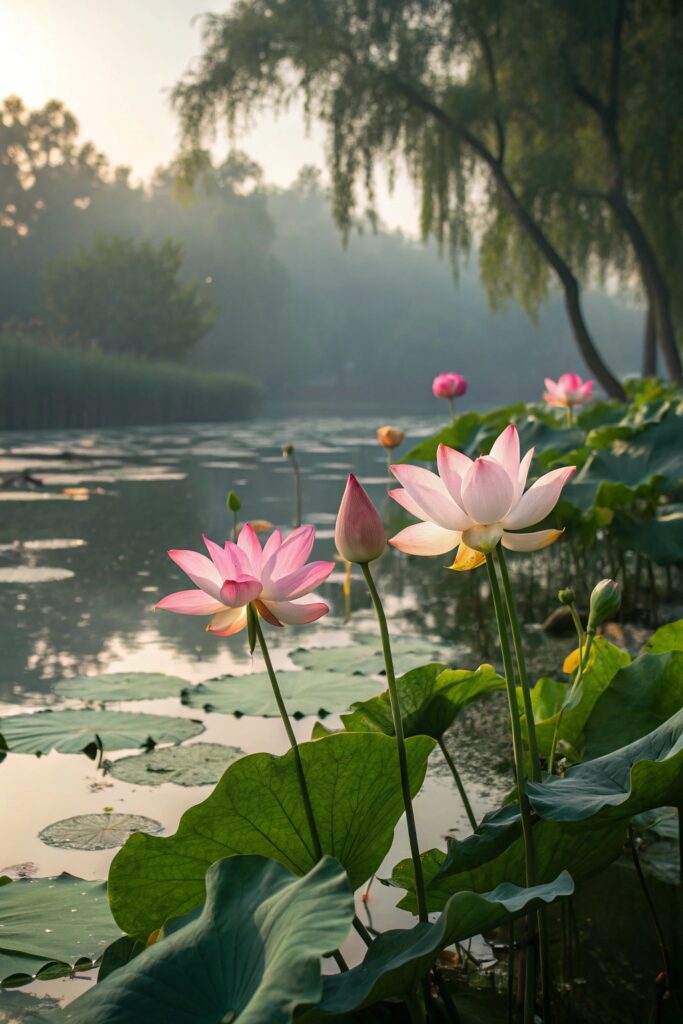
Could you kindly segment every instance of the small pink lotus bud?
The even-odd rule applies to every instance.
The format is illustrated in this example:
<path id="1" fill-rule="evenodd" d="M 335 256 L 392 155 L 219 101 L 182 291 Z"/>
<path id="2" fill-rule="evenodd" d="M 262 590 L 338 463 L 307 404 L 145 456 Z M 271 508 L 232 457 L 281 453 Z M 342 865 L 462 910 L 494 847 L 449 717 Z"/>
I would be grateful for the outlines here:
<path id="1" fill-rule="evenodd" d="M 338 551 L 348 562 L 364 564 L 379 558 L 386 545 L 386 537 L 383 522 L 371 500 L 354 475 L 350 473 L 337 517 L 335 532 L 335 540 Z"/>
<path id="2" fill-rule="evenodd" d="M 459 374 L 450 372 L 441 374 L 436 376 L 433 381 L 432 386 L 433 393 L 435 397 L 452 399 L 462 396 L 467 390 L 467 382 L 466 378 Z"/>

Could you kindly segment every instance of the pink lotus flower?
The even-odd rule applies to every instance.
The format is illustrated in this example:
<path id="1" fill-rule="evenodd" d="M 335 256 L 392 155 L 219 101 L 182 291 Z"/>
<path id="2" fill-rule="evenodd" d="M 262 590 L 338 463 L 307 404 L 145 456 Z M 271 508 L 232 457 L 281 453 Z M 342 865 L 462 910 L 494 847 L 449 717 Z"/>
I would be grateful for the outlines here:
<path id="1" fill-rule="evenodd" d="M 315 537 L 315 527 L 303 526 L 295 530 L 284 541 L 280 530 L 273 531 L 263 548 L 251 524 L 246 524 L 240 532 L 237 543 L 226 541 L 224 548 L 203 536 L 210 557 L 190 550 L 172 550 L 167 553 L 198 588 L 176 592 L 161 599 L 156 608 L 188 615 L 212 616 L 206 631 L 223 636 L 232 635 L 244 629 L 247 623 L 247 606 L 251 603 L 265 621 L 275 626 L 302 624 L 317 620 L 329 611 L 329 606 L 309 593 L 327 578 L 334 568 L 334 563 L 321 561 L 305 564 L 312 549 Z"/>
<path id="2" fill-rule="evenodd" d="M 432 383 L 432 390 L 435 397 L 451 399 L 464 395 L 467 390 L 467 379 L 458 373 L 443 373 L 435 377 Z"/>
<path id="3" fill-rule="evenodd" d="M 393 546 L 409 554 L 424 555 L 444 554 L 460 546 L 453 568 L 462 569 L 475 568 L 500 541 L 505 548 L 520 551 L 533 551 L 547 546 L 559 537 L 562 531 L 550 529 L 527 533 L 513 533 L 542 521 L 554 508 L 566 483 L 577 467 L 557 469 L 542 476 L 525 492 L 527 477 L 533 453 L 533 448 L 521 460 L 519 437 L 515 426 L 510 424 L 495 441 L 489 455 L 473 459 L 442 444 L 437 451 L 438 475 L 420 467 L 409 465 L 394 465 L 390 469 L 403 488 L 390 491 L 390 496 L 421 522 L 406 528 L 389 541 Z"/>
<path id="4" fill-rule="evenodd" d="M 544 382 L 546 389 L 544 396 L 545 401 L 551 405 L 563 407 L 569 409 L 587 402 L 592 398 L 593 380 L 584 381 L 580 375 L 571 373 L 564 373 L 556 382 L 546 377 Z"/>
<path id="5" fill-rule="evenodd" d="M 382 520 L 371 500 L 354 475 L 350 473 L 337 516 L 335 531 L 335 540 L 338 551 L 348 562 L 363 564 L 379 558 L 386 546 L 386 536 Z"/>

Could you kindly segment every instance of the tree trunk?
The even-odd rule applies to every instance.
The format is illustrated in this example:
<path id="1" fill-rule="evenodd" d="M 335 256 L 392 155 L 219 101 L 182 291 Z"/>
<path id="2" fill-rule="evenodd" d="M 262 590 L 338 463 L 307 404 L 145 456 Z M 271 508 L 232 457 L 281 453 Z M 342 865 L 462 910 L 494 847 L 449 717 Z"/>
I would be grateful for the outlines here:
<path id="1" fill-rule="evenodd" d="M 671 313 L 669 290 L 653 250 L 642 226 L 622 193 L 609 193 L 608 200 L 617 218 L 631 241 L 648 299 L 649 307 L 653 315 L 655 332 L 667 370 L 672 381 L 679 383 L 683 380 L 683 370 Z"/>
<path id="2" fill-rule="evenodd" d="M 652 306 L 648 303 L 646 314 L 643 342 L 642 369 L 642 377 L 656 376 L 657 372 L 657 337 L 654 317 Z"/>

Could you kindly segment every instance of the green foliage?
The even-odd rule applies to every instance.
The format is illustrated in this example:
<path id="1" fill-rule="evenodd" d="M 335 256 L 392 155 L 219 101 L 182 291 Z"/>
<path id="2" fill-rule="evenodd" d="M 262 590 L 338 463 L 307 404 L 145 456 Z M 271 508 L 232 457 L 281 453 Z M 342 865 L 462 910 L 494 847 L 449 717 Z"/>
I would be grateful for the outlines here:
<path id="1" fill-rule="evenodd" d="M 167 838 L 134 834 L 114 859 L 109 874 L 109 892 L 113 914 L 125 932 L 142 940 L 171 917 L 185 913 L 204 899 L 204 875 L 211 863 L 227 855 L 254 854 L 272 857 L 299 874 L 305 874 L 315 862 L 295 769 L 292 750 L 280 757 L 264 754 L 249 755 L 229 767 L 210 796 L 184 813 L 176 834 Z M 395 740 L 375 733 L 339 733 L 299 747 L 323 852 L 338 859 L 345 868 L 354 891 L 376 871 L 391 845 L 394 828 L 403 811 Z M 411 790 L 416 794 L 422 783 L 433 741 L 424 736 L 407 740 Z"/>
<path id="2" fill-rule="evenodd" d="M 68 974 L 77 967 L 88 967 L 99 959 L 107 945 L 120 934 L 109 910 L 105 882 L 87 881 L 65 873 L 55 878 L 21 879 L 0 886 L 0 985 L 9 987 L 26 984 L 37 976 L 43 979 L 58 977 Z"/>
<path id="3" fill-rule="evenodd" d="M 169 239 L 158 246 L 146 241 L 137 244 L 131 240 L 117 237 L 101 237 L 90 249 L 81 251 L 77 256 L 59 258 L 48 265 L 44 275 L 42 299 L 47 326 L 61 337 L 81 348 L 94 348 L 110 354 L 120 354 L 155 360 L 183 360 L 210 328 L 215 318 L 215 311 L 209 304 L 205 290 L 194 284 L 183 284 L 179 277 L 182 261 L 182 245 Z"/>
<path id="4" fill-rule="evenodd" d="M 142 815 L 115 813 L 95 813 L 70 817 L 54 823 L 40 831 L 38 838 L 47 845 L 64 849 L 99 850 L 121 847 L 131 834 L 140 831 L 151 833 L 163 831 L 163 826 L 157 821 Z"/>
<path id="5" fill-rule="evenodd" d="M 216 1024 L 236 1018 L 245 1024 L 289 1024 L 298 1006 L 317 1002 L 322 991 L 319 957 L 343 943 L 354 915 L 353 899 L 343 869 L 330 857 L 323 858 L 302 878 L 296 878 L 286 867 L 261 857 L 231 857 L 217 862 L 207 871 L 205 905 L 166 925 L 158 941 L 110 975 L 49 1020 L 86 1024 L 110 1024 L 125 1020 L 127 1024 L 145 1024 L 157 1017 L 171 1024 Z"/>
<path id="6" fill-rule="evenodd" d="M 106 765 L 108 774 L 115 778 L 133 785 L 159 786 L 168 783 L 185 786 L 215 785 L 229 764 L 245 754 L 240 748 L 220 744 L 199 742 L 177 747 L 158 749 L 118 759 Z"/>
<path id="7" fill-rule="evenodd" d="M 318 672 L 330 672 L 344 674 L 375 675 L 385 672 L 384 658 L 380 638 L 374 635 L 357 633 L 353 639 L 353 643 L 341 646 L 302 648 L 293 651 L 290 656 L 295 665 Z M 392 651 L 396 672 L 406 672 L 422 660 L 437 660 L 443 644 L 433 643 L 418 636 L 403 636 L 392 638 Z"/>
<path id="8" fill-rule="evenodd" d="M 131 700 L 144 700 L 168 697 L 177 697 L 187 681 L 180 678 L 159 673 L 146 672 L 142 673 L 129 672 L 77 677 L 58 681 L 53 689 L 59 696 L 101 703 Z"/>
<path id="9" fill-rule="evenodd" d="M 278 680 L 289 714 L 296 716 L 326 714 L 345 710 L 355 701 L 377 692 L 383 684 L 358 674 L 346 674 L 342 672 L 305 670 L 301 671 L 282 671 L 278 673 Z M 190 707 L 228 714 L 260 716 L 278 716 L 279 713 L 267 672 L 234 677 L 221 677 L 183 689 L 182 702 Z"/>
<path id="10" fill-rule="evenodd" d="M 176 422 L 223 421 L 244 418 L 255 411 L 260 395 L 259 389 L 253 381 L 235 374 L 202 372 L 169 364 L 147 365 L 136 360 L 104 355 L 97 352 L 81 353 L 50 348 L 3 334 L 0 338 L 0 426 L 4 429 L 71 428 Z"/>
<path id="11" fill-rule="evenodd" d="M 181 742 L 204 731 L 202 723 L 185 718 L 130 712 L 83 710 L 65 710 L 59 711 L 46 710 L 28 714 L 3 717 L 3 733 L 10 753 L 45 754 L 52 750 L 70 754 L 83 753 L 89 746 L 98 745 L 99 740 L 104 751 L 127 749 L 156 744 Z"/>

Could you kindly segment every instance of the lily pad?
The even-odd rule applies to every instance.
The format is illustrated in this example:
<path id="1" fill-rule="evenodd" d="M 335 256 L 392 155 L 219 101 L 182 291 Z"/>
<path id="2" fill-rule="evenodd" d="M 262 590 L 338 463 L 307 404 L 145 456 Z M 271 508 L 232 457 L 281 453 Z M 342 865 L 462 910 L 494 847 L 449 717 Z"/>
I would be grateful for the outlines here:
<path id="1" fill-rule="evenodd" d="M 282 865 L 258 856 L 224 858 L 209 869 L 206 876 L 206 903 L 186 916 L 170 922 L 157 942 L 49 1019 L 67 1024 L 115 1024 L 147 1024 L 154 1019 L 169 1024 L 220 1024 L 238 1019 L 241 1024 L 289 1024 L 298 1005 L 317 1003 L 323 991 L 319 957 L 342 944 L 350 928 L 354 912 L 353 898 L 343 869 L 335 860 L 325 856 L 304 878 L 298 878 Z"/>
<path id="2" fill-rule="evenodd" d="M 187 680 L 159 673 L 115 673 L 72 678 L 58 681 L 52 689 L 61 696 L 79 699 L 84 701 L 103 702 L 155 699 L 179 696 L 182 690 L 187 684 Z"/>
<path id="3" fill-rule="evenodd" d="M 168 783 L 184 786 L 199 786 L 215 784 L 230 764 L 245 754 L 240 748 L 208 743 L 194 743 L 176 748 L 166 748 L 119 759 L 111 764 L 108 769 L 110 775 L 120 780 L 131 784 L 157 786 Z"/>
<path id="4" fill-rule="evenodd" d="M 279 671 L 278 682 L 289 714 L 299 716 L 325 714 L 345 710 L 355 701 L 362 700 L 382 689 L 382 683 L 362 676 L 330 671 Z M 187 706 L 218 713 L 271 717 L 277 717 L 279 713 L 268 675 L 264 672 L 243 676 L 226 676 L 188 687 L 182 691 L 182 702 Z"/>
<path id="5" fill-rule="evenodd" d="M 105 882 L 84 880 L 65 873 L 55 878 L 22 879 L 0 886 L 0 985 L 15 986 L 26 984 L 34 978 L 58 977 L 69 973 L 78 966 L 89 966 L 97 961 L 108 944 L 120 935 L 109 909 Z"/>
<path id="6" fill-rule="evenodd" d="M 192 719 L 128 712 L 85 710 L 80 711 L 70 710 L 55 711 L 47 710 L 1 718 L 3 734 L 11 753 L 44 754 L 52 750 L 64 753 L 81 753 L 88 747 L 97 743 L 98 736 L 104 750 L 130 749 L 147 745 L 150 739 L 157 744 L 181 742 L 204 731 L 204 725 Z"/>
<path id="7" fill-rule="evenodd" d="M 125 933 L 142 940 L 171 917 L 185 913 L 204 899 L 204 876 L 209 865 L 227 855 L 256 854 L 272 857 L 302 876 L 316 863 L 299 789 L 293 753 L 289 751 L 280 757 L 260 752 L 243 758 L 231 765 L 207 799 L 185 811 L 175 835 L 161 838 L 140 833 L 132 836 L 116 856 L 110 868 L 109 888 L 112 911 Z M 390 847 L 395 826 L 404 811 L 395 740 L 378 733 L 340 733 L 299 745 L 300 753 L 323 851 L 343 863 L 354 890 L 376 871 Z M 424 736 L 407 740 L 411 791 L 414 795 L 421 786 L 434 741 Z"/>
<path id="8" fill-rule="evenodd" d="M 61 848 L 93 851 L 119 847 L 135 832 L 155 833 L 163 831 L 163 824 L 153 819 L 139 815 L 116 813 L 94 813 L 75 816 L 55 822 L 41 831 L 38 837 L 47 845 Z"/>
<path id="9" fill-rule="evenodd" d="M 443 664 L 430 664 L 411 670 L 396 681 L 406 736 L 427 735 L 439 740 L 464 708 L 474 701 L 489 693 L 504 689 L 505 682 L 490 665 L 485 665 L 475 671 L 446 669 Z M 385 692 L 366 701 L 354 705 L 350 714 L 341 717 L 347 731 L 381 731 L 389 735 L 394 733 L 389 693 Z"/>
<path id="10" fill-rule="evenodd" d="M 27 584 L 56 582 L 65 580 L 74 577 L 74 572 L 65 568 L 42 566 L 36 567 L 22 566 L 0 568 L 0 584 Z"/>
<path id="11" fill-rule="evenodd" d="M 291 659 L 297 666 L 322 672 L 333 672 L 347 674 L 377 675 L 385 672 L 384 658 L 380 639 L 370 634 L 356 634 L 353 638 L 353 642 L 345 646 L 301 648 L 292 652 Z M 397 674 L 403 674 L 421 663 L 438 661 L 444 645 L 437 643 L 430 643 L 419 637 L 400 636 L 392 638 L 392 651 Z"/>

